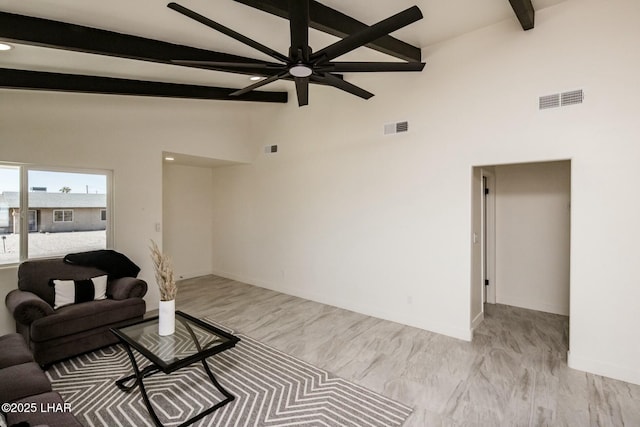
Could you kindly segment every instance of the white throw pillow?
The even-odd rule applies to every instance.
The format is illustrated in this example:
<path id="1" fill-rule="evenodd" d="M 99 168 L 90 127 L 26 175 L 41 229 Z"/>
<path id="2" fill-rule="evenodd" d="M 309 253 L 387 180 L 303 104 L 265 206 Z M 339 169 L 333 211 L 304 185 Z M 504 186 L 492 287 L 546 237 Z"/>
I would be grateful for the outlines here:
<path id="1" fill-rule="evenodd" d="M 54 310 L 67 305 L 83 302 L 106 299 L 107 275 L 105 275 L 83 280 L 66 280 L 54 279 L 51 281 L 55 291 Z"/>

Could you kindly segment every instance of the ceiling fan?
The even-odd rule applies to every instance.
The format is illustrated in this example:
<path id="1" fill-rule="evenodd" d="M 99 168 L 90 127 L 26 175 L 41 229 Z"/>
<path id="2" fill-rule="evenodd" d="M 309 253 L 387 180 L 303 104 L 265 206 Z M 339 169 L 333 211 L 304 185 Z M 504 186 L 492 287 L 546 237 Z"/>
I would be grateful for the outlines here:
<path id="1" fill-rule="evenodd" d="M 174 2 L 168 3 L 168 7 L 263 53 L 280 62 L 254 62 L 250 63 L 220 62 L 189 60 L 175 60 L 171 62 L 179 65 L 196 66 L 224 71 L 232 71 L 236 69 L 249 69 L 258 74 L 264 74 L 269 76 L 230 95 L 239 96 L 280 79 L 294 78 L 299 107 L 308 104 L 309 83 L 313 82 L 332 86 L 364 99 L 370 99 L 373 94 L 342 79 L 341 75 L 335 73 L 366 72 L 423 71 L 425 64 L 421 62 L 333 62 L 334 59 L 380 38 L 421 19 L 423 15 L 418 7 L 414 6 L 344 38 L 316 52 L 312 51 L 308 41 L 309 29 L 309 0 L 289 0 L 288 4 L 291 44 L 288 57 L 227 27 Z"/>

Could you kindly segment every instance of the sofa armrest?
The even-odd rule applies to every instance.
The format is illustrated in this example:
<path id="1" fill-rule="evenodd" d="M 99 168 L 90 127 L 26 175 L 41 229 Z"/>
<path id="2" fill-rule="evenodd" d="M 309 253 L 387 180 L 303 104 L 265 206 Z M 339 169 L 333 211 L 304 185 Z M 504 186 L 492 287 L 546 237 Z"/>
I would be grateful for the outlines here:
<path id="1" fill-rule="evenodd" d="M 115 279 L 108 283 L 107 292 L 107 296 L 115 300 L 122 300 L 130 298 L 143 298 L 147 291 L 147 283 L 143 280 L 131 277 L 124 277 L 122 278 Z"/>
<path id="2" fill-rule="evenodd" d="M 34 293 L 16 289 L 9 292 L 6 297 L 5 302 L 8 310 L 16 321 L 17 322 L 24 325 L 29 325 L 36 320 L 54 313 L 54 309 L 46 302 Z"/>

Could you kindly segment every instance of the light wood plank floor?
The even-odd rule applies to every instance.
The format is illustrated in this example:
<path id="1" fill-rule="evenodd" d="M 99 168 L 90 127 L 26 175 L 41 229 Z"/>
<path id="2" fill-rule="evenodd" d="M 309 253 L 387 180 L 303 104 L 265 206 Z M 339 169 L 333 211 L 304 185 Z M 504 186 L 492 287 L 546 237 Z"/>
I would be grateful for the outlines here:
<path id="1" fill-rule="evenodd" d="M 485 319 L 470 343 L 414 328 L 214 276 L 205 276 L 180 282 L 176 308 L 198 317 L 207 317 L 353 382 L 414 407 L 414 412 L 407 421 L 405 427 L 444 426 L 640 426 L 640 386 L 630 384 L 570 369 L 567 365 L 568 317 L 500 305 L 488 306 Z"/>

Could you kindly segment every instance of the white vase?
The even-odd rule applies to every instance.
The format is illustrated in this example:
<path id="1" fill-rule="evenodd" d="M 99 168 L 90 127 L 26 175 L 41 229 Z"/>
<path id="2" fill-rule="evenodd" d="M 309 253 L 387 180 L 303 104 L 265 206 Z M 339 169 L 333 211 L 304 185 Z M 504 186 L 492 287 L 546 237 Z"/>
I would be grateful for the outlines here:
<path id="1" fill-rule="evenodd" d="M 164 336 L 173 334 L 175 330 L 175 300 L 169 301 L 159 301 L 159 335 Z"/>

